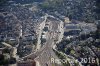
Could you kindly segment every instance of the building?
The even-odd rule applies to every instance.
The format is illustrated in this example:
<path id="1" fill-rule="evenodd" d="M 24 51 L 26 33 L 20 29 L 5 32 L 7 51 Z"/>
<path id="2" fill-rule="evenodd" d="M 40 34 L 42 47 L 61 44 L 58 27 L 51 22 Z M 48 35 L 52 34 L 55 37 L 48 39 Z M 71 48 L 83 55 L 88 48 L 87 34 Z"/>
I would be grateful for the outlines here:
<path id="1" fill-rule="evenodd" d="M 65 17 L 64 20 L 65 23 L 70 23 L 71 22 L 69 18 L 67 17 Z"/>
<path id="2" fill-rule="evenodd" d="M 33 41 L 35 38 L 35 36 L 33 35 L 28 35 L 23 38 L 28 41 Z"/>
<path id="3" fill-rule="evenodd" d="M 81 31 L 80 27 L 76 24 L 66 24 L 64 30 L 64 34 L 65 36 L 72 35 L 79 35 Z"/>
<path id="4" fill-rule="evenodd" d="M 42 35 L 42 39 L 46 39 L 46 35 Z"/>

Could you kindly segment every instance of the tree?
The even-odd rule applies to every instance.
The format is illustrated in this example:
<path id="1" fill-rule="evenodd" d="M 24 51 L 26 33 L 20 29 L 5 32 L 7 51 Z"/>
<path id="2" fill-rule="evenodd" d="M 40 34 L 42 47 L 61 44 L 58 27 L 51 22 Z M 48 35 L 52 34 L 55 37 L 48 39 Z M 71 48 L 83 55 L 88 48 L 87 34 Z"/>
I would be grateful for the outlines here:
<path id="1" fill-rule="evenodd" d="M 3 51 L 3 53 L 10 53 L 11 49 L 5 48 Z"/>
<path id="2" fill-rule="evenodd" d="M 16 58 L 11 57 L 10 60 L 10 64 L 15 64 L 16 62 Z"/>
<path id="3" fill-rule="evenodd" d="M 7 0 L 0 0 L 0 5 L 4 4 Z"/>

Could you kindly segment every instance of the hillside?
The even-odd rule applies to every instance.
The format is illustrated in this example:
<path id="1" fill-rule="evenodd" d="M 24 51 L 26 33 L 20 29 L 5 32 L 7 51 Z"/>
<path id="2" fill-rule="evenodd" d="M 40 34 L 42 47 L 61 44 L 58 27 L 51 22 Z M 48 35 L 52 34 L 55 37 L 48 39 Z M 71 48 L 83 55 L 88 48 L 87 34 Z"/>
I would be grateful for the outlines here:
<path id="1" fill-rule="evenodd" d="M 95 20 L 99 19 L 96 13 L 97 12 L 97 8 L 96 5 L 97 7 L 96 3 L 97 4 L 96 0 L 45 0 L 44 3 L 43 1 L 41 5 L 40 3 L 40 8 L 44 9 L 42 10 L 44 11 L 51 14 L 55 14 L 56 12 L 62 15 L 67 16 L 71 19 L 74 19 L 82 21 L 91 22 L 95 22 Z"/>

